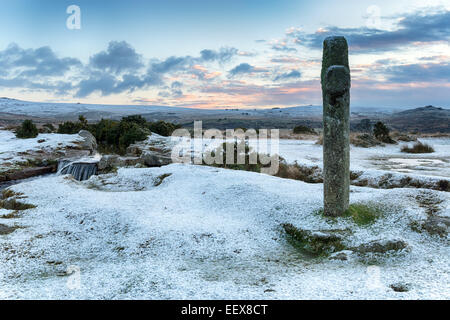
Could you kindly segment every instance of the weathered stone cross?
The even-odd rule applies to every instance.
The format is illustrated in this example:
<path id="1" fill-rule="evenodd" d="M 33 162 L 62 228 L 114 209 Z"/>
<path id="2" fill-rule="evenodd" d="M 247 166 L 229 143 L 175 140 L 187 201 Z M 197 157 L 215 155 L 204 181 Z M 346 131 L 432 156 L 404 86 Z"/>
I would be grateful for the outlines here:
<path id="1" fill-rule="evenodd" d="M 349 137 L 350 130 L 349 121 L 350 85 L 350 74 L 348 56 L 348 46 L 345 37 L 329 37 L 324 40 L 321 79 L 323 98 L 323 162 L 324 184 L 324 214 L 328 216 L 341 216 L 349 206 L 349 191 L 350 177 L 349 166 L 350 162 Z"/>

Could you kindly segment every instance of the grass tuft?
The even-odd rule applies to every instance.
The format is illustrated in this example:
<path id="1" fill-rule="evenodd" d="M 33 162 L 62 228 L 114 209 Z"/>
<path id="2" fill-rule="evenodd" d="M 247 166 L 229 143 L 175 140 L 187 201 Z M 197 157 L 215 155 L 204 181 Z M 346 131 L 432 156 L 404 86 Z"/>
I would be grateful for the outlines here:
<path id="1" fill-rule="evenodd" d="M 374 205 L 368 205 L 357 203 L 355 204 L 351 204 L 348 209 L 344 212 L 344 217 L 351 217 L 357 225 L 367 225 L 372 223 L 379 218 L 383 214 L 382 210 L 378 207 Z"/>
<path id="2" fill-rule="evenodd" d="M 323 208 L 317 210 L 312 213 L 321 216 L 331 220 L 335 220 L 342 217 L 347 218 L 351 218 L 357 225 L 362 226 L 370 224 L 377 220 L 377 219 L 383 215 L 383 211 L 380 207 L 375 204 L 368 205 L 360 203 L 354 203 L 356 204 L 351 204 L 341 217 L 332 217 L 324 216 Z"/>

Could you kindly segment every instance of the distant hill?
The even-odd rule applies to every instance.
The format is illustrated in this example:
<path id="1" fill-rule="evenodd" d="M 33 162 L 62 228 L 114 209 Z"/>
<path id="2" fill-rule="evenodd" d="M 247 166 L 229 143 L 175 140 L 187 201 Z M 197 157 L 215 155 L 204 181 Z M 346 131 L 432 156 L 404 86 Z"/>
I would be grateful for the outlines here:
<path id="1" fill-rule="evenodd" d="M 418 108 L 395 113 L 389 118 L 388 123 L 393 128 L 402 131 L 416 131 L 426 133 L 439 132 L 446 133 L 450 133 L 450 109 L 445 109 L 440 107 L 428 106 Z"/>
<path id="2" fill-rule="evenodd" d="M 225 129 L 242 127 L 249 128 L 292 128 L 298 125 L 304 125 L 318 129 L 322 127 L 322 105 L 310 105 L 282 108 L 260 109 L 240 109 L 236 108 L 218 109 L 197 109 L 193 108 L 147 105 L 113 105 L 70 103 L 29 102 L 4 97 L 0 99 L 0 125 L 16 125 L 20 123 L 26 118 L 30 118 L 37 123 L 58 122 L 69 120 L 77 120 L 79 115 L 83 115 L 90 121 L 97 121 L 103 118 L 115 119 L 134 114 L 139 114 L 151 121 L 161 120 L 175 122 L 187 127 L 193 127 L 193 120 L 203 120 L 203 129 L 212 128 Z M 380 120 L 388 124 L 391 128 L 401 131 L 416 131 L 426 133 L 450 133 L 450 110 L 438 107 L 428 106 L 409 110 L 405 107 L 367 106 L 351 106 L 351 122 L 352 130 L 357 130 L 357 126 L 362 120 L 369 119 L 373 122 Z"/>

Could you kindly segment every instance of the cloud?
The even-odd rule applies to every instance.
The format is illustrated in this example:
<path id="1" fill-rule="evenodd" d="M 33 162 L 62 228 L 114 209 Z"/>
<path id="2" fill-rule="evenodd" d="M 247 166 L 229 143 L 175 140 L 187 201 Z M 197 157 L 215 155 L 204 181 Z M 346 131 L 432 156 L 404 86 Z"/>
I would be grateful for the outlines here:
<path id="1" fill-rule="evenodd" d="M 134 48 L 125 41 L 117 42 L 119 41 L 111 41 L 108 46 L 107 50 L 100 52 L 96 54 L 90 58 L 90 64 L 93 68 L 118 74 L 124 72 L 128 71 L 128 72 L 137 70 L 144 66 L 141 55 L 137 54 Z"/>
<path id="2" fill-rule="evenodd" d="M 95 73 L 97 74 L 92 74 L 90 78 L 81 81 L 78 85 L 78 92 L 76 93 L 76 97 L 85 97 L 91 94 L 96 91 L 100 91 L 102 95 L 108 95 L 112 93 L 116 84 L 116 78 L 110 74 L 102 73 Z"/>
<path id="3" fill-rule="evenodd" d="M 157 86 L 163 83 L 159 75 L 154 73 L 150 73 L 140 76 L 132 74 L 126 74 L 121 77 L 123 78 L 118 78 L 108 73 L 93 72 L 89 78 L 79 82 L 77 86 L 78 90 L 75 96 L 78 97 L 85 97 L 95 92 L 100 92 L 104 96 L 126 92 L 130 92 L 150 86 Z"/>
<path id="4" fill-rule="evenodd" d="M 328 36 L 337 35 L 341 35 L 346 37 L 353 52 L 381 51 L 382 52 L 396 49 L 401 46 L 404 46 L 419 42 L 426 43 L 441 41 L 448 41 L 450 37 L 450 11 L 445 10 L 437 12 L 425 14 L 418 12 L 406 15 L 399 20 L 395 30 L 385 30 L 373 29 L 365 27 L 357 28 L 341 28 L 334 26 L 319 29 L 315 34 L 306 34 L 299 30 L 295 31 L 290 31 L 287 36 L 293 38 L 296 42 L 301 43 L 314 48 L 321 48 L 324 39 Z"/>
<path id="5" fill-rule="evenodd" d="M 182 83 L 178 81 L 174 81 L 173 83 L 172 81 L 171 88 L 174 89 L 180 89 L 183 85 Z"/>
<path id="6" fill-rule="evenodd" d="M 287 44 L 274 44 L 272 47 L 272 49 L 276 51 L 289 52 L 297 52 L 297 49 L 292 47 L 288 47 Z"/>
<path id="7" fill-rule="evenodd" d="M 14 43 L 9 45 L 6 49 L 0 52 L 0 87 L 7 88 L 18 88 L 38 91 L 43 90 L 53 91 L 57 95 L 62 95 L 73 89 L 71 82 L 62 79 L 65 75 L 75 67 L 77 68 L 83 65 L 78 59 L 65 57 L 60 59 L 50 47 L 46 46 L 35 49 L 23 49 Z"/>
<path id="8" fill-rule="evenodd" d="M 291 70 L 290 72 L 277 75 L 274 79 L 274 81 L 287 80 L 299 78 L 301 77 L 301 73 L 299 71 L 295 70 Z"/>
<path id="9" fill-rule="evenodd" d="M 403 83 L 420 82 L 448 82 L 448 79 L 450 79 L 450 63 L 444 63 L 440 64 L 436 63 L 431 63 L 429 64 L 412 64 L 391 66 L 385 69 L 383 72 L 387 77 L 390 81 L 395 82 Z"/>
<path id="10" fill-rule="evenodd" d="M 158 94 L 158 96 L 165 98 L 180 98 L 183 96 L 183 92 L 181 89 L 183 85 L 182 83 L 178 81 L 173 81 L 170 87 L 166 86 L 162 92 L 161 90 Z"/>
<path id="11" fill-rule="evenodd" d="M 233 57 L 239 53 L 238 49 L 226 47 L 221 47 L 218 51 L 209 49 L 205 49 L 201 51 L 199 57 L 183 56 L 179 57 L 175 56 L 172 56 L 162 61 L 154 62 L 150 65 L 150 70 L 154 72 L 163 74 L 168 72 L 185 70 L 189 67 L 193 67 L 196 63 L 209 62 L 217 62 L 224 63 L 230 61 Z M 195 69 L 193 73 L 197 73 Z"/>
<path id="12" fill-rule="evenodd" d="M 188 56 L 184 57 L 178 57 L 172 56 L 168 58 L 161 62 L 155 62 L 151 64 L 150 69 L 152 71 L 156 73 L 167 73 L 171 71 L 181 70 L 182 69 L 192 62 L 192 58 Z"/>
<path id="13" fill-rule="evenodd" d="M 205 49 L 200 52 L 201 58 L 201 60 L 206 61 L 218 61 L 222 63 L 230 61 L 233 57 L 239 53 L 238 49 L 229 47 L 223 47 L 219 49 L 219 51 L 207 49 Z"/>
<path id="14" fill-rule="evenodd" d="M 247 63 L 241 63 L 229 71 L 229 75 L 232 76 L 234 76 L 242 74 L 248 74 L 253 72 L 256 70 L 255 67 Z"/>
<path id="15" fill-rule="evenodd" d="M 81 62 L 77 59 L 73 58 L 58 58 L 51 48 L 47 46 L 34 49 L 21 49 L 18 45 L 13 43 L 4 50 L 0 52 L 0 67 L 2 70 L 1 75 L 6 76 L 23 78 L 32 77 L 45 77 L 64 76 L 73 66 L 81 66 Z"/>

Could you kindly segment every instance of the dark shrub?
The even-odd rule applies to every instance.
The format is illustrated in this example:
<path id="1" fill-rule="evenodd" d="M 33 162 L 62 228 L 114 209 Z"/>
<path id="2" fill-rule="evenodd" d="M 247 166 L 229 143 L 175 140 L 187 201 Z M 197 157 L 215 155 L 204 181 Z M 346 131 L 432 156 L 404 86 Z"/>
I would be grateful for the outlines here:
<path id="1" fill-rule="evenodd" d="M 99 123 L 90 125 L 88 129 L 95 137 L 99 146 L 100 151 L 109 152 L 113 152 L 121 154 L 125 153 L 128 146 L 138 141 L 144 140 L 151 134 L 147 127 L 145 119 L 140 116 L 128 116 L 130 117 L 124 117 L 121 121 L 102 119 Z"/>
<path id="2" fill-rule="evenodd" d="M 82 128 L 81 124 L 80 123 L 76 123 L 69 121 L 67 121 L 59 125 L 58 128 L 57 133 L 62 134 L 75 134 L 79 132 Z"/>
<path id="3" fill-rule="evenodd" d="M 434 152 L 434 149 L 430 146 L 419 141 L 418 141 L 411 147 L 410 147 L 407 145 L 406 145 L 401 148 L 401 152 L 410 153 L 430 153 Z"/>
<path id="4" fill-rule="evenodd" d="M 78 119 L 79 119 L 79 121 L 75 123 L 70 121 L 67 121 L 59 125 L 58 130 L 57 132 L 61 134 L 75 134 L 79 132 L 81 130 L 89 130 L 89 126 L 86 118 L 82 115 L 80 115 Z"/>
<path id="5" fill-rule="evenodd" d="M 42 126 L 47 128 L 52 132 L 53 132 L 57 129 L 52 125 L 54 124 L 48 123 L 47 123 Z"/>
<path id="6" fill-rule="evenodd" d="M 438 186 L 439 190 L 444 191 L 448 191 L 449 187 L 449 181 L 447 180 L 439 180 L 438 182 Z"/>
<path id="7" fill-rule="evenodd" d="M 174 130 L 181 127 L 181 126 L 172 123 L 160 121 L 154 123 L 148 122 L 140 115 L 132 115 L 124 117 L 119 121 L 115 120 L 103 119 L 97 123 L 89 124 L 84 116 L 79 116 L 79 121 L 75 123 L 69 121 L 59 124 L 58 133 L 71 134 L 77 133 L 82 129 L 90 131 L 96 139 L 100 152 L 124 154 L 129 145 L 139 141 L 145 140 L 151 131 L 164 136 L 170 136 Z"/>
<path id="8" fill-rule="evenodd" d="M 16 133 L 16 137 L 24 139 L 29 138 L 33 138 L 37 137 L 38 134 L 38 130 L 34 123 L 30 120 L 24 120 L 20 128 L 17 129 Z"/>
<path id="9" fill-rule="evenodd" d="M 374 125 L 373 133 L 376 138 L 377 139 L 385 143 L 395 143 L 395 142 L 390 136 L 390 130 L 383 122 L 379 121 Z"/>
<path id="10" fill-rule="evenodd" d="M 121 121 L 124 122 L 134 123 L 142 127 L 145 127 L 147 123 L 146 119 L 144 118 L 140 115 L 129 115 L 131 116 L 123 117 Z"/>
<path id="11" fill-rule="evenodd" d="M 303 125 L 299 125 L 295 127 L 294 126 L 293 133 L 296 134 L 316 134 L 316 131 L 313 129 L 307 126 Z"/>
<path id="12" fill-rule="evenodd" d="M 177 129 L 181 127 L 180 125 L 175 124 L 163 121 L 157 121 L 159 122 L 151 123 L 147 126 L 150 130 L 150 131 L 158 134 L 164 136 L 169 136 Z"/>
<path id="13" fill-rule="evenodd" d="M 145 130 L 141 127 L 135 123 L 130 122 L 130 123 L 125 122 L 123 123 L 121 122 L 119 126 L 119 135 L 120 133 L 119 142 L 119 148 L 124 151 L 129 145 L 139 141 L 145 140 L 149 134 L 149 132 Z"/>

